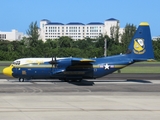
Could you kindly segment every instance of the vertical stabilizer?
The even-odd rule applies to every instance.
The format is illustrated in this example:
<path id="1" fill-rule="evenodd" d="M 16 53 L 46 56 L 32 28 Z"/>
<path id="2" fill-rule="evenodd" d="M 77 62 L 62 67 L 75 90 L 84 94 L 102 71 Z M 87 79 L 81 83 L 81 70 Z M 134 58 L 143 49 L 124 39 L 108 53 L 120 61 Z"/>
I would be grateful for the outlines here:
<path id="1" fill-rule="evenodd" d="M 128 56 L 134 60 L 137 61 L 152 59 L 154 59 L 154 55 L 153 51 L 152 42 L 150 30 L 149 24 L 146 22 L 141 22 L 133 37 L 131 42 L 128 48 Z"/>

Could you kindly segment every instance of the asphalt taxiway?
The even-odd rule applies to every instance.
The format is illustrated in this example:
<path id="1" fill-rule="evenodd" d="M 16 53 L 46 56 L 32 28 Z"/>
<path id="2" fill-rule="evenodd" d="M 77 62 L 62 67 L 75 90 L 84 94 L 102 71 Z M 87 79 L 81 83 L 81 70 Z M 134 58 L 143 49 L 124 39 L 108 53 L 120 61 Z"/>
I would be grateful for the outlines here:
<path id="1" fill-rule="evenodd" d="M 137 77 L 125 74 L 127 75 L 122 77 L 115 76 L 115 78 L 111 79 L 109 77 L 105 77 L 100 79 L 92 80 L 82 80 L 82 82 L 70 82 L 70 83 L 57 80 L 47 79 L 40 79 L 23 82 L 20 82 L 16 79 L 10 78 L 6 78 L 0 79 L 0 120 L 17 120 L 21 119 L 28 120 L 69 120 L 67 119 L 74 120 L 91 120 L 129 120 L 152 120 L 150 119 L 159 120 L 160 118 L 160 78 L 158 79 L 159 75 L 157 74 L 151 79 L 145 79 L 145 75 Z"/>

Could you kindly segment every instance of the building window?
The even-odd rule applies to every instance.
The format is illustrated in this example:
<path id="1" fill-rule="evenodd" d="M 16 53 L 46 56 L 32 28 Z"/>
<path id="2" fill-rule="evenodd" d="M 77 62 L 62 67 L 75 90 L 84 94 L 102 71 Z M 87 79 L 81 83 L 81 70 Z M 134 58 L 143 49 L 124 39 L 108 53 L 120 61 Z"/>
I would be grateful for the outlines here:
<path id="1" fill-rule="evenodd" d="M 0 34 L 0 39 L 6 39 L 6 34 Z"/>

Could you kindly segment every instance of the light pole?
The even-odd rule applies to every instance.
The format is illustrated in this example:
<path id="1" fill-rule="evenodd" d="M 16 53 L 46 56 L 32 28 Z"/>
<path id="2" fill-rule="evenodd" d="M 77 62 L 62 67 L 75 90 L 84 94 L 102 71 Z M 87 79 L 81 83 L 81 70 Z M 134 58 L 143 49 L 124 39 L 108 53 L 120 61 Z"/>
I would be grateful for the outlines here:
<path id="1" fill-rule="evenodd" d="M 104 42 L 104 57 L 108 56 L 107 55 L 107 39 L 105 37 Z"/>

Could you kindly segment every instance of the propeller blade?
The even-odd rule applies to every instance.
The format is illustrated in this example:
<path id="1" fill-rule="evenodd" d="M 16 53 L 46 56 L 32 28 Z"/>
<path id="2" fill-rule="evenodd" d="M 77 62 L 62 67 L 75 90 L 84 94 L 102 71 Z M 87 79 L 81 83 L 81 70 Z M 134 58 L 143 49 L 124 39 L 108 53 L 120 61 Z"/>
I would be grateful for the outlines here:
<path id="1" fill-rule="evenodd" d="M 52 64 L 52 68 L 50 69 L 53 69 L 53 64 L 56 69 L 57 67 L 57 63 L 58 65 L 56 57 L 52 57 L 52 60 L 48 63 Z"/>
<path id="2" fill-rule="evenodd" d="M 57 64 L 56 55 L 55 58 L 55 68 L 57 68 Z"/>

